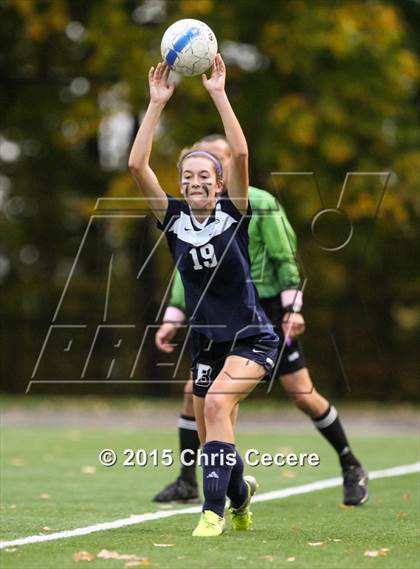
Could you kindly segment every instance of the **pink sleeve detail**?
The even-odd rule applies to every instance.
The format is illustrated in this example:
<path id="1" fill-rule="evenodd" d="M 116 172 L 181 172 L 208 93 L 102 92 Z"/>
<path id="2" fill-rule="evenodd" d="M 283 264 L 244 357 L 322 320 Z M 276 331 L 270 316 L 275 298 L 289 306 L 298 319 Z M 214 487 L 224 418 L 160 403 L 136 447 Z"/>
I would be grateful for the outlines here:
<path id="1" fill-rule="evenodd" d="M 302 291 L 294 289 L 289 289 L 281 292 L 280 296 L 282 305 L 284 307 L 292 306 L 296 306 L 300 310 L 303 305 L 303 296 Z"/>
<path id="2" fill-rule="evenodd" d="M 171 322 L 180 324 L 184 322 L 185 318 L 185 315 L 183 311 L 178 308 L 174 306 L 168 306 L 165 311 L 163 318 L 163 322 Z"/>

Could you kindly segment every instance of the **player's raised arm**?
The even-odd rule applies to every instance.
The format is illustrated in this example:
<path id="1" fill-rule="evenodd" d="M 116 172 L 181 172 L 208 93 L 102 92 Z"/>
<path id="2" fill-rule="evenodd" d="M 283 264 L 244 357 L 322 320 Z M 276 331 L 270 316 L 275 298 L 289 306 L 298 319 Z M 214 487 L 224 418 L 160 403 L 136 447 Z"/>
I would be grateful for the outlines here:
<path id="1" fill-rule="evenodd" d="M 246 213 L 248 205 L 248 188 L 249 184 L 248 175 L 248 146 L 243 132 L 239 122 L 231 106 L 225 91 L 226 68 L 222 58 L 218 53 L 212 66 L 210 79 L 203 75 L 202 77 L 204 86 L 208 91 L 222 119 L 227 140 L 231 148 L 232 156 L 230 166 L 229 185 L 228 192 L 230 198 L 240 212 Z"/>
<path id="2" fill-rule="evenodd" d="M 164 107 L 174 92 L 175 84 L 168 81 L 170 68 L 165 64 L 159 63 L 156 68 L 151 67 L 149 74 L 150 102 L 132 147 L 129 159 L 129 168 L 141 192 L 145 196 L 152 211 L 159 221 L 163 223 L 168 204 L 167 196 L 161 187 L 158 180 L 149 163 L 155 130 Z"/>

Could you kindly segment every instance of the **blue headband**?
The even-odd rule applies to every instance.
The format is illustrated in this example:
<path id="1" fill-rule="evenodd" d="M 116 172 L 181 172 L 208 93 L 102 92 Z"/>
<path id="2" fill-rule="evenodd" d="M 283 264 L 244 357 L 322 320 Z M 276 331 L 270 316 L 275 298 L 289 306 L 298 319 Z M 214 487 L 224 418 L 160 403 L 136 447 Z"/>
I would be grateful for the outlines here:
<path id="1" fill-rule="evenodd" d="M 223 179 L 223 169 L 220 161 L 212 154 L 206 151 L 198 150 L 196 151 L 192 151 L 186 154 L 183 158 L 180 165 L 181 166 L 185 159 L 194 156 L 200 155 L 204 156 L 212 161 L 215 166 L 216 170 L 217 177 L 220 179 Z"/>

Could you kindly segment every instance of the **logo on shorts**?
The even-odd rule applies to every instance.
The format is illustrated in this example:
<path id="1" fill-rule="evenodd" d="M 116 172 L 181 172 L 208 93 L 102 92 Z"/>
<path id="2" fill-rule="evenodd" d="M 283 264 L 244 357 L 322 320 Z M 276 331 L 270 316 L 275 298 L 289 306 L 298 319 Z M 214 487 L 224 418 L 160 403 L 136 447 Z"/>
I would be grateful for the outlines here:
<path id="1" fill-rule="evenodd" d="M 204 364 L 199 363 L 197 366 L 197 375 L 195 379 L 195 383 L 196 385 L 200 385 L 204 387 L 208 387 L 211 383 L 211 375 L 212 369 L 210 365 Z"/>
<path id="2" fill-rule="evenodd" d="M 296 351 L 295 351 L 289 355 L 287 359 L 291 362 L 294 361 L 299 358 L 299 353 Z"/>
<path id="3" fill-rule="evenodd" d="M 272 367 L 274 367 L 274 362 L 271 358 L 267 357 L 266 359 L 266 363 L 267 363 Z"/>

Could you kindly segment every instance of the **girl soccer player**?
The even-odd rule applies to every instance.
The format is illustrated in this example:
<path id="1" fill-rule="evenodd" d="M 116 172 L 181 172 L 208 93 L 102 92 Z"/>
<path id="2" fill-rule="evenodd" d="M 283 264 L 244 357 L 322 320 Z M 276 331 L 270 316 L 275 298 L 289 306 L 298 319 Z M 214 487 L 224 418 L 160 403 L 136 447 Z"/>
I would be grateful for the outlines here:
<path id="1" fill-rule="evenodd" d="M 248 225 L 251 212 L 248 202 L 248 152 L 246 140 L 225 92 L 225 65 L 219 53 L 212 67 L 210 79 L 203 75 L 203 84 L 219 112 L 232 153 L 229 181 L 228 197 L 218 198 L 223 182 L 222 166 L 218 158 L 208 152 L 197 150 L 185 153 L 179 163 L 179 181 L 185 202 L 165 193 L 149 164 L 154 132 L 163 109 L 174 92 L 174 84 L 169 82 L 169 67 L 161 62 L 149 71 L 150 102 L 133 145 L 129 160 L 129 168 L 158 222 L 158 227 L 165 232 L 170 249 L 184 284 L 187 310 L 191 325 L 194 407 L 200 439 L 203 445 L 203 513 L 192 535 L 206 537 L 222 535 L 225 525 L 224 514 L 226 495 L 229 499 L 233 528 L 239 530 L 251 529 L 250 500 L 256 489 L 255 479 L 243 476 L 243 462 L 235 448 L 234 429 L 237 406 L 267 373 L 271 373 L 277 353 L 278 339 L 270 322 L 260 306 L 255 286 L 251 280 L 248 252 Z"/>

